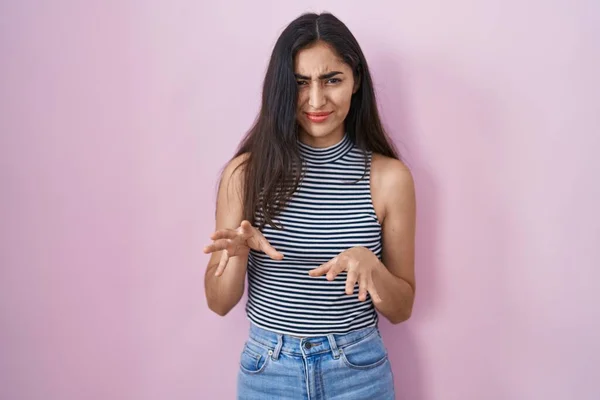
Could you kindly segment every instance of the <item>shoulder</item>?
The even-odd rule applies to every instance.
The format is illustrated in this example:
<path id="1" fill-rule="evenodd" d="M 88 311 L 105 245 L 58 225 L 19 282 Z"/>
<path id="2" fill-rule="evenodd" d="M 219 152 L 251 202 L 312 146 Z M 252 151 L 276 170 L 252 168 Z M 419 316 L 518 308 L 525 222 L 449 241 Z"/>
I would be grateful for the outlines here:
<path id="1" fill-rule="evenodd" d="M 245 167 L 249 158 L 250 153 L 244 153 L 230 160 L 225 166 L 222 172 L 221 177 L 220 186 L 226 185 L 224 186 L 230 189 L 228 190 L 234 189 L 239 190 L 242 186 L 245 171 Z"/>
<path id="2" fill-rule="evenodd" d="M 222 178 L 232 178 L 240 179 L 245 169 L 245 167 L 250 156 L 250 152 L 244 153 L 230 160 L 225 166 L 222 173 Z"/>
<path id="3" fill-rule="evenodd" d="M 383 188 L 406 188 L 414 186 L 413 177 L 411 171 L 405 163 L 399 160 L 376 153 L 373 152 L 371 166 L 371 179 L 379 184 Z"/>
<path id="4" fill-rule="evenodd" d="M 405 163 L 399 160 L 379 154 L 373 153 L 371 165 L 371 180 L 372 190 L 377 193 L 377 197 L 381 199 L 383 207 L 385 210 L 385 215 L 389 215 L 393 210 L 402 209 L 413 209 L 415 206 L 415 192 L 413 175 L 411 171 Z"/>
<path id="5" fill-rule="evenodd" d="M 239 169 L 243 170 L 245 165 L 249 159 L 251 153 L 247 152 L 235 157 L 229 161 L 226 165 L 224 169 L 224 174 L 228 174 L 230 175 L 236 173 Z"/>

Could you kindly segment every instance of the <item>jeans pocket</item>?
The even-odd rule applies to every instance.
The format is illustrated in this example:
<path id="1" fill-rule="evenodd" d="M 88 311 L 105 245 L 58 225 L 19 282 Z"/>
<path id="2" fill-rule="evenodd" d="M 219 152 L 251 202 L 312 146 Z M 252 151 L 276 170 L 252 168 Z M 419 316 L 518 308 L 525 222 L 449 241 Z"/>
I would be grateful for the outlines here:
<path id="1" fill-rule="evenodd" d="M 362 370 L 374 368 L 384 363 L 388 357 L 388 353 L 378 330 L 374 330 L 373 332 L 357 342 L 340 348 L 341 358 L 348 367 Z"/>
<path id="2" fill-rule="evenodd" d="M 271 349 L 259 344 L 251 339 L 249 339 L 245 344 L 240 357 L 240 369 L 247 374 L 257 374 L 263 372 L 269 361 L 273 352 Z"/>

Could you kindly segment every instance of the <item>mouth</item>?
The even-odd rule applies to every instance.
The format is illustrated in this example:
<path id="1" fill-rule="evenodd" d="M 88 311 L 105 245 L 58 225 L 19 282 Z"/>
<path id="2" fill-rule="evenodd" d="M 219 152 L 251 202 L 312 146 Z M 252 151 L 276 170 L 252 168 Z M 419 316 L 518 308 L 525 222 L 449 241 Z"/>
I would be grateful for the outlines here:
<path id="1" fill-rule="evenodd" d="M 317 123 L 324 122 L 333 112 L 334 111 L 330 112 L 324 112 L 310 113 L 306 112 L 305 114 L 310 121 L 313 122 Z"/>

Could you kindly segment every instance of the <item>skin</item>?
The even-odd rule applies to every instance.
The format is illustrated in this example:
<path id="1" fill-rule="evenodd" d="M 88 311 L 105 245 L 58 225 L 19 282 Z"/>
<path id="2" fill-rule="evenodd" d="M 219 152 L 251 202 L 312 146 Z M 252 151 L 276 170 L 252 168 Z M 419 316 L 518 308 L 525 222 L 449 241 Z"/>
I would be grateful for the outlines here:
<path id="1" fill-rule="evenodd" d="M 352 68 L 340 60 L 330 47 L 322 43 L 318 43 L 297 53 L 295 64 L 295 72 L 298 85 L 297 118 L 299 126 L 299 140 L 313 147 L 328 147 L 337 143 L 344 137 L 344 121 L 350 109 L 352 94 L 358 90 L 358 84 L 355 83 Z M 325 122 L 314 123 L 309 120 L 307 113 L 315 113 L 332 112 Z"/>
<path id="2" fill-rule="evenodd" d="M 313 277 L 325 275 L 329 281 L 342 272 L 347 270 L 346 293 L 351 295 L 357 282 L 359 286 L 359 300 L 364 301 L 369 293 L 377 310 L 395 325 L 411 317 L 415 292 L 414 258 L 416 205 L 414 183 L 410 170 L 400 161 L 374 153 L 371 170 L 371 193 L 375 210 L 382 227 L 383 251 L 381 262 L 368 248 L 354 247 L 346 250 L 328 262 L 308 272 Z M 263 251 L 274 259 L 281 260 L 284 256 L 273 248 L 259 231 L 243 220 L 242 185 L 242 169 L 234 170 L 243 160 L 243 155 L 231 161 L 225 170 L 218 194 L 216 221 L 216 230 L 211 237 L 212 243 L 205 247 L 204 252 L 212 254 L 206 271 L 205 286 L 209 308 L 220 315 L 225 315 L 237 304 L 243 295 L 249 248 Z M 299 140 L 313 147 L 326 147 L 336 144 L 343 138 L 344 130 L 343 122 L 348 113 L 352 94 L 359 90 L 351 70 L 330 47 L 321 42 L 298 52 L 295 62 L 295 71 L 299 87 L 297 116 L 299 127 Z M 326 122 L 312 123 L 306 114 L 314 112 L 331 112 Z"/>

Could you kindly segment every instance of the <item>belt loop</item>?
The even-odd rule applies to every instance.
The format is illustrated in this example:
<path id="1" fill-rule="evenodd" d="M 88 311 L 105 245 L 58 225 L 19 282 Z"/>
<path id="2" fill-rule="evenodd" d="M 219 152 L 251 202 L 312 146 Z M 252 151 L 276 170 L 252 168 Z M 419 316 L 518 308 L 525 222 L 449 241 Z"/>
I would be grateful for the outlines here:
<path id="1" fill-rule="evenodd" d="M 328 340 L 334 357 L 334 359 L 338 359 L 340 355 L 340 352 L 337 346 L 334 335 L 332 334 L 327 335 L 327 337 Z"/>
<path id="2" fill-rule="evenodd" d="M 277 334 L 277 344 L 273 352 L 272 357 L 273 360 L 277 360 L 279 357 L 283 344 L 283 335 L 279 334 Z"/>

